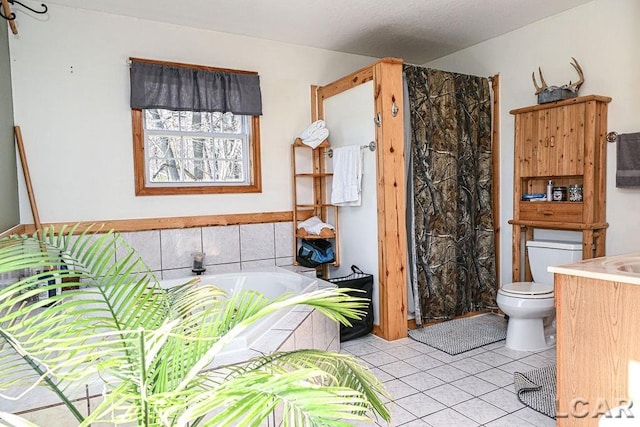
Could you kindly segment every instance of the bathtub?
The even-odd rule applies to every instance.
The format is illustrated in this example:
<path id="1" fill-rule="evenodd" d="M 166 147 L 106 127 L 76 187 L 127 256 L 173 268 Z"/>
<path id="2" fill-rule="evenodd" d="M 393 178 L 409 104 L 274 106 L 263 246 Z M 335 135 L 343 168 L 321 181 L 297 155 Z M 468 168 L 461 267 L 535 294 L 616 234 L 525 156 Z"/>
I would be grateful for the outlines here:
<path id="1" fill-rule="evenodd" d="M 318 289 L 319 282 L 327 283 L 319 279 L 303 275 L 282 268 L 274 267 L 266 269 L 243 271 L 231 273 L 204 275 L 200 276 L 200 284 L 214 285 L 222 289 L 230 296 L 244 290 L 258 291 L 271 300 L 286 293 L 291 294 L 299 294 L 308 292 Z M 257 321 L 227 344 L 216 359 L 221 359 L 234 352 L 247 352 L 257 340 L 267 333 L 276 322 L 296 308 L 290 307 L 278 311 Z M 194 279 L 194 275 L 182 278 L 165 280 L 160 281 L 160 285 L 165 289 L 180 285 Z"/>
<path id="2" fill-rule="evenodd" d="M 306 348 L 311 348 L 336 352 L 340 352 L 339 325 L 318 311 L 306 306 L 290 307 L 290 312 L 277 312 L 255 324 L 230 343 L 222 353 L 218 354 L 209 368 L 242 362 L 256 356 L 278 350 L 287 351 Z M 313 278 L 292 272 L 282 268 L 274 267 L 267 269 L 201 276 L 201 283 L 217 285 L 229 293 L 237 292 L 242 289 L 253 289 L 273 298 L 286 292 L 307 292 L 320 288 L 333 285 L 320 279 Z M 29 393 L 29 397 L 15 401 L 0 398 L 0 411 L 5 411 L 10 413 L 38 411 L 43 414 L 49 414 L 59 420 L 61 403 L 56 396 L 43 387 L 38 387 Z M 80 401 L 86 399 L 88 405 L 90 398 L 102 399 L 100 396 L 103 391 L 104 376 L 88 383 L 69 388 L 71 398 Z M 191 281 L 195 276 L 189 276 L 184 278 L 165 280 L 160 282 L 163 287 L 168 288 Z M 76 419 L 70 419 L 68 425 L 74 423 Z"/>

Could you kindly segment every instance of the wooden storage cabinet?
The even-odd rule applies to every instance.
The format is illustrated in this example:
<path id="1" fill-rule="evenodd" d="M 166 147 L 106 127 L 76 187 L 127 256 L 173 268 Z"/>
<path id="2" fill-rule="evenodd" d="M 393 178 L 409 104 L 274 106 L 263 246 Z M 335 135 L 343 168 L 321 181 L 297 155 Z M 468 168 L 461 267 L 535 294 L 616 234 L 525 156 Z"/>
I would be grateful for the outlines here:
<path id="1" fill-rule="evenodd" d="M 592 95 L 527 107 L 510 111 L 515 117 L 514 216 L 510 222 L 513 226 L 513 281 L 531 280 L 527 259 L 522 260 L 523 242 L 533 237 L 533 228 L 582 231 L 583 259 L 604 255 L 607 223 L 605 218 L 606 142 L 607 105 L 612 99 L 608 97 Z M 548 180 L 553 180 L 553 187 L 568 187 L 572 185 L 583 185 L 583 202 L 558 201 L 554 202 L 523 201 L 523 194 L 545 193 Z"/>
<path id="2" fill-rule="evenodd" d="M 327 203 L 329 179 L 334 175 L 326 170 L 326 150 L 329 146 L 327 139 L 314 149 L 306 145 L 298 138 L 292 145 L 291 157 L 292 181 L 293 221 L 293 265 L 300 265 L 297 261 L 297 252 L 299 247 L 300 239 L 318 239 L 322 238 L 331 241 L 335 254 L 335 262 L 331 263 L 332 266 L 339 266 L 338 207 Z M 298 223 L 313 216 L 317 216 L 324 222 L 329 223 L 335 227 L 335 231 L 328 236 L 308 235 L 299 234 L 297 227 Z M 299 164 L 302 156 L 304 165 Z"/>

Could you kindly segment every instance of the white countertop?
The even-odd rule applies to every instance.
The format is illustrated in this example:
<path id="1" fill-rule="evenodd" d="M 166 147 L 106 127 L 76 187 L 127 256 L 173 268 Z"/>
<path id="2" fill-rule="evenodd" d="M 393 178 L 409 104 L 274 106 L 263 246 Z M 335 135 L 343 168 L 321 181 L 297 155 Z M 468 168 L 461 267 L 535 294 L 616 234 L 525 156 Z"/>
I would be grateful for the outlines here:
<path id="1" fill-rule="evenodd" d="M 618 267 L 631 263 L 635 265 L 640 263 L 640 252 L 634 252 L 620 255 L 589 259 L 570 264 L 549 267 L 548 271 L 554 273 L 611 281 L 640 285 L 640 272 L 635 272 L 619 270 Z"/>

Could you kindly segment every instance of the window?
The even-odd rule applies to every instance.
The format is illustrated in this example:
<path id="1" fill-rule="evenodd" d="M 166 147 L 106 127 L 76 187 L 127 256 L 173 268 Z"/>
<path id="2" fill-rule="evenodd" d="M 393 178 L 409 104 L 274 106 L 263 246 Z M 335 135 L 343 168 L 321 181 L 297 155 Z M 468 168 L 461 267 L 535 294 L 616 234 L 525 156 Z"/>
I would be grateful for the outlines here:
<path id="1" fill-rule="evenodd" d="M 257 79 L 256 73 L 251 73 L 183 65 L 132 59 L 132 110 L 134 142 L 134 164 L 137 195 L 197 194 L 261 192 L 259 121 L 259 114 L 254 114 L 261 105 L 241 106 L 234 104 L 235 89 L 233 77 L 251 75 Z M 134 76 L 133 65 L 139 60 L 144 66 L 152 64 L 152 68 L 139 70 L 143 77 Z M 220 73 L 225 77 L 233 73 L 231 83 L 223 82 L 223 89 L 217 87 Z M 244 91 L 237 98 L 251 98 L 253 86 L 249 87 L 249 97 L 245 85 L 238 90 Z M 185 87 L 195 80 L 193 92 L 185 94 Z M 212 93 L 203 93 L 202 85 L 214 88 Z M 208 101 L 214 97 L 222 100 L 211 105 Z M 190 70 L 196 74 L 190 73 L 185 77 L 184 70 Z M 243 108 L 253 114 L 241 114 Z M 161 66 L 160 73 L 165 75 L 159 76 L 157 66 Z M 203 72 L 210 73 L 201 79 Z M 134 108 L 142 105 L 147 108 Z"/>

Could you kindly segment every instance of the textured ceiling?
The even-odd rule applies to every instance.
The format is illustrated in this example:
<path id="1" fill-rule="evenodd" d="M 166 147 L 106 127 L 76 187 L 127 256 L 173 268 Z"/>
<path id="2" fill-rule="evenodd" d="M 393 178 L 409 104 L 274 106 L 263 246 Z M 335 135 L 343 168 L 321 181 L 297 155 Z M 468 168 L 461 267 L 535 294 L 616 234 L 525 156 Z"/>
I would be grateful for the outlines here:
<path id="1" fill-rule="evenodd" d="M 109 0 L 54 0 L 47 3 L 63 5 L 229 33 L 237 34 L 300 45 L 376 57 L 399 57 L 410 63 L 421 64 L 588 2 L 592 0 L 314 0 Z"/>

